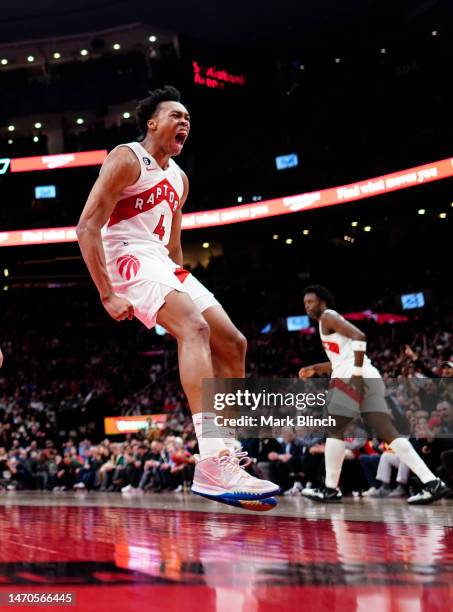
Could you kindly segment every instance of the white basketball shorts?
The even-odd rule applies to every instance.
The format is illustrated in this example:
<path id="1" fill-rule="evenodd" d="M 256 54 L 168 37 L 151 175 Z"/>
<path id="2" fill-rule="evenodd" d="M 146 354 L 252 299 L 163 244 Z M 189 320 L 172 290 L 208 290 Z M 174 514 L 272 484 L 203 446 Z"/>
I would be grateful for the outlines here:
<path id="1" fill-rule="evenodd" d="M 176 290 L 189 295 L 200 312 L 212 306 L 220 305 L 212 293 L 188 271 L 175 264 L 170 258 L 167 250 L 159 245 L 136 246 L 119 244 L 112 246 L 104 242 L 104 248 L 108 272 L 116 294 L 125 298 L 133 305 L 135 316 L 148 328 L 155 326 L 158 313 L 165 301 L 165 297 L 172 291 Z"/>

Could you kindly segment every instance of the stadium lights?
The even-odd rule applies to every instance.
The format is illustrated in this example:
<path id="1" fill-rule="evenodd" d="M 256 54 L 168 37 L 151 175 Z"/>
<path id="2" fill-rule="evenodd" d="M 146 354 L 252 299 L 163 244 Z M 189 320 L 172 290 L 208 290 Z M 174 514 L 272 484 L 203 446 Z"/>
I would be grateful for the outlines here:
<path id="1" fill-rule="evenodd" d="M 41 129 L 42 127 L 42 123 L 40 122 L 36 122 L 34 125 L 35 128 L 37 129 Z"/>
<path id="2" fill-rule="evenodd" d="M 84 123 L 84 119 L 80 117 L 76 119 L 77 126 L 78 125 L 83 125 Z"/>
<path id="3" fill-rule="evenodd" d="M 29 55 L 27 58 L 27 60 L 29 63 L 33 63 L 35 61 L 35 57 L 33 55 Z"/>
<path id="4" fill-rule="evenodd" d="M 38 141 L 39 143 L 39 138 L 38 136 L 34 136 L 33 138 L 33 142 L 37 143 Z"/>
<path id="5" fill-rule="evenodd" d="M 370 228 L 372 227 L 368 225 L 364 227 L 364 231 L 366 232 L 370 232 L 372 228 Z"/>
<path id="6" fill-rule="evenodd" d="M 121 49 L 121 45 L 119 43 L 115 43 L 114 45 L 113 43 L 113 49 L 115 50 L 119 50 Z"/>
<path id="7" fill-rule="evenodd" d="M 439 218 L 442 219 L 446 219 L 447 217 L 447 213 L 443 212 L 441 213 L 439 213 Z"/>
<path id="8" fill-rule="evenodd" d="M 2 58 L 0 62 L 2 66 L 3 64 L 4 66 L 8 64 L 8 60 L 6 58 Z"/>
<path id="9" fill-rule="evenodd" d="M 9 288 L 8 285 L 4 285 L 3 288 L 4 291 L 8 291 Z"/>
<path id="10" fill-rule="evenodd" d="M 417 211 L 419 215 L 424 215 L 426 212 L 426 210 L 424 209 L 420 209 Z"/>
<path id="11" fill-rule="evenodd" d="M 57 60 L 61 58 L 61 53 L 59 52 L 54 52 L 53 54 L 53 58 Z"/>
<path id="12" fill-rule="evenodd" d="M 341 62 L 341 58 L 337 57 L 336 59 L 335 57 L 335 62 L 336 64 L 340 64 Z"/>
<path id="13" fill-rule="evenodd" d="M 358 222 L 356 221 L 352 221 L 351 224 L 352 227 L 356 227 L 358 226 Z"/>
<path id="14" fill-rule="evenodd" d="M 354 241 L 356 240 L 352 237 L 348 235 L 345 235 L 344 237 L 344 241 L 352 243 L 356 242 Z"/>
<path id="15" fill-rule="evenodd" d="M 14 141 L 13 139 L 9 139 L 8 142 L 9 145 L 11 145 L 15 142 Z"/>
<path id="16" fill-rule="evenodd" d="M 293 239 L 291 238 L 287 238 L 285 241 L 285 242 L 287 245 L 291 245 L 293 243 Z"/>
<path id="17" fill-rule="evenodd" d="M 7 129 L 8 129 L 9 132 L 11 132 L 15 131 L 15 126 L 13 125 L 9 125 Z"/>
<path id="18" fill-rule="evenodd" d="M 387 53 L 387 49 L 385 48 L 381 48 L 380 51 L 381 54 L 385 54 Z"/>
<path id="19" fill-rule="evenodd" d="M 453 207 L 453 203 L 452 201 L 450 206 Z"/>
<path id="20" fill-rule="evenodd" d="M 131 116 L 130 112 L 127 112 L 127 111 L 123 113 L 123 118 L 125 119 L 129 119 Z"/>
<path id="21" fill-rule="evenodd" d="M 302 63 L 299 67 L 300 70 L 304 70 L 305 68 L 305 67 Z"/>
<path id="22" fill-rule="evenodd" d="M 242 196 L 238 196 L 237 198 L 237 202 L 239 203 L 243 202 L 243 198 Z"/>
<path id="23" fill-rule="evenodd" d="M 87 49 L 83 49 L 80 51 L 80 55 L 85 57 L 86 56 L 88 55 L 88 51 Z"/>
<path id="24" fill-rule="evenodd" d="M 431 33 L 432 36 L 435 37 L 438 35 L 438 31 L 437 30 L 433 30 Z"/>
<path id="25" fill-rule="evenodd" d="M 157 37 L 154 35 L 150 35 L 148 41 L 149 39 L 149 42 L 153 43 L 157 41 Z"/>
<path id="26" fill-rule="evenodd" d="M 302 233 L 304 234 L 302 235 L 309 235 L 309 231 L 308 229 L 304 229 Z"/>
<path id="27" fill-rule="evenodd" d="M 210 243 L 208 242 L 204 242 L 202 245 L 202 246 L 204 249 L 208 249 L 210 247 Z"/>
<path id="28" fill-rule="evenodd" d="M 277 240 L 279 237 L 279 235 L 278 234 L 274 234 L 273 236 L 273 240 Z"/>
<path id="29" fill-rule="evenodd" d="M 4 272 L 4 276 L 7 277 L 9 276 L 9 272 L 8 268 L 5 268 L 3 272 Z"/>

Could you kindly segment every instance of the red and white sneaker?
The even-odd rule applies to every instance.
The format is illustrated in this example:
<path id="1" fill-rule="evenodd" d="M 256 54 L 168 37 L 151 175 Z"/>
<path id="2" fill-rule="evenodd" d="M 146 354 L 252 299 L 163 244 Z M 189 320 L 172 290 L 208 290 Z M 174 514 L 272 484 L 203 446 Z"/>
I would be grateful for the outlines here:
<path id="1" fill-rule="evenodd" d="M 250 459 L 246 458 L 247 453 L 239 451 L 233 454 L 228 453 L 202 459 L 196 464 L 192 489 L 193 493 L 221 502 L 248 509 L 258 509 L 257 504 L 251 504 L 249 508 L 245 504 L 252 501 L 266 500 L 266 509 L 270 509 L 276 505 L 276 500 L 268 499 L 280 491 L 279 487 L 274 483 L 254 477 L 245 471 L 244 467 L 250 463 Z"/>

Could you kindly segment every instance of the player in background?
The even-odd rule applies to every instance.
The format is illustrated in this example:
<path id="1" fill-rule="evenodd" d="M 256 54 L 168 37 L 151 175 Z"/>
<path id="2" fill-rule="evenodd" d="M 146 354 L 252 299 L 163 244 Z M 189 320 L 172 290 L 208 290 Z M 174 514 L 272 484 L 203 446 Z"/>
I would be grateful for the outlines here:
<path id="1" fill-rule="evenodd" d="M 301 368 L 298 376 L 303 379 L 324 374 L 331 374 L 333 392 L 328 409 L 330 414 L 336 418 L 336 427 L 328 433 L 325 448 L 325 463 L 326 467 L 325 486 L 318 490 L 311 491 L 305 490 L 306 496 L 321 502 L 339 502 L 342 498 L 338 485 L 345 453 L 344 431 L 351 421 L 360 414 L 364 423 L 374 430 L 379 438 L 388 443 L 391 449 L 418 477 L 423 485 L 422 490 L 408 499 L 409 504 L 429 504 L 448 494 L 449 490 L 442 481 L 432 473 L 406 438 L 402 437 L 395 428 L 385 398 L 385 386 L 379 372 L 372 364 L 366 354 L 367 343 L 365 334 L 334 310 L 334 298 L 324 286 L 314 285 L 306 288 L 304 292 L 304 304 L 307 315 L 319 323 L 319 329 L 321 340 L 329 361 Z M 342 401 L 348 395 L 356 398 L 356 402 Z"/>
<path id="2" fill-rule="evenodd" d="M 174 88 L 168 86 L 152 93 L 137 106 L 137 120 L 144 137 L 142 141 L 119 145 L 109 154 L 89 195 L 77 227 L 77 234 L 81 252 L 107 312 L 116 322 L 136 317 L 149 329 L 158 323 L 177 339 L 180 379 L 191 409 L 201 457 L 195 468 L 193 492 L 228 503 L 242 504 L 242 500 L 257 500 L 269 498 L 279 490 L 277 484 L 251 477 L 243 468 L 244 453 L 234 451 L 231 440 L 222 439 L 215 425 L 215 412 L 202 412 L 202 380 L 215 377 L 244 377 L 245 340 L 212 294 L 182 266 L 181 231 L 182 209 L 188 194 L 188 178 L 172 158 L 180 154 L 190 133 L 190 114 L 180 100 L 180 93 Z"/>

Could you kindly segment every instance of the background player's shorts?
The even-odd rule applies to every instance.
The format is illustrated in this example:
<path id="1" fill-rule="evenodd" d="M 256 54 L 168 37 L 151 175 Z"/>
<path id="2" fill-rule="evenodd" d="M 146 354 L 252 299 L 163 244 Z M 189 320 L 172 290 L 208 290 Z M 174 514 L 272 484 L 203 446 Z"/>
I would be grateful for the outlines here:
<path id="1" fill-rule="evenodd" d="M 360 413 L 375 412 L 391 414 L 389 407 L 385 398 L 386 388 L 378 370 L 370 364 L 364 365 L 364 372 L 363 376 L 366 386 L 364 394 L 361 399 L 355 391 L 348 384 L 351 377 L 353 364 L 346 364 L 341 366 L 332 373 L 330 388 L 327 400 L 328 404 L 327 411 L 333 416 L 343 416 L 351 418 L 357 417 Z"/>
<path id="2" fill-rule="evenodd" d="M 212 293 L 189 272 L 180 267 L 169 258 L 167 250 L 163 247 L 149 247 L 133 248 L 127 245 L 116 246 L 112 248 L 108 244 L 104 244 L 108 272 L 116 294 L 129 300 L 134 307 L 135 316 L 148 328 L 152 328 L 156 323 L 158 312 L 165 302 L 165 298 L 171 291 L 176 290 L 189 295 L 201 313 L 211 306 L 220 305 Z"/>

